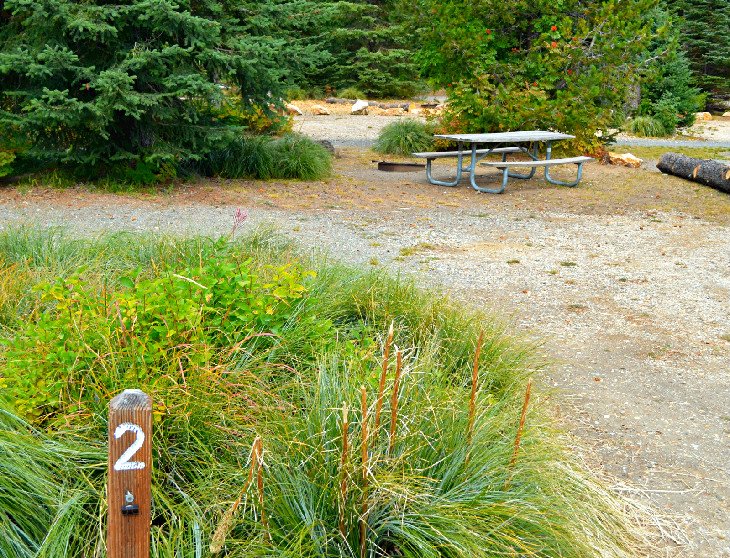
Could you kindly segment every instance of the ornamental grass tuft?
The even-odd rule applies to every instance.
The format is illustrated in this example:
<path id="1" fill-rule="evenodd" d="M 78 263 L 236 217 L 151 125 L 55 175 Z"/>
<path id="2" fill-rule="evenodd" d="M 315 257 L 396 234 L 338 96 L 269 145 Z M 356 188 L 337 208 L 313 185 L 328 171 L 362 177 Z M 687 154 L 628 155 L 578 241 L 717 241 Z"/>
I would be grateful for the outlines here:
<path id="1" fill-rule="evenodd" d="M 667 130 L 660 120 L 652 116 L 636 116 L 628 121 L 627 126 L 627 130 L 634 135 L 641 137 L 664 137 L 670 135 L 673 130 L 669 131 Z"/>
<path id="2" fill-rule="evenodd" d="M 414 152 L 432 151 L 434 147 L 434 126 L 429 123 L 425 123 L 412 119 L 401 119 L 385 126 L 380 133 L 373 148 L 377 153 L 401 155 L 407 156 Z"/>
<path id="3" fill-rule="evenodd" d="M 200 170 L 204 173 L 230 179 L 240 178 L 273 179 L 321 180 L 330 177 L 332 169 L 332 157 L 326 149 L 309 138 L 295 134 L 287 134 L 279 138 L 274 138 L 267 136 L 249 136 L 237 138 L 225 144 L 225 147 L 213 150 L 208 155 Z"/>

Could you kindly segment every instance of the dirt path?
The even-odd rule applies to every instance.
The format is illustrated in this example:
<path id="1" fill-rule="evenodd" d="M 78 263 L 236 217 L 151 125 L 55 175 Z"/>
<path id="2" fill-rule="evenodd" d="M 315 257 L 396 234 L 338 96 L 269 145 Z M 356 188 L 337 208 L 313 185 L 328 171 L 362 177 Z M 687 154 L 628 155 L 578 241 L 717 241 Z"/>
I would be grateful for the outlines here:
<path id="1" fill-rule="evenodd" d="M 0 190 L 0 223 L 29 222 L 44 225 L 62 224 L 80 233 L 95 234 L 102 230 L 147 230 L 214 234 L 227 232 L 234 207 L 249 207 L 252 224 L 271 222 L 303 243 L 350 262 L 380 266 L 414 275 L 422 283 L 445 287 L 466 304 L 494 309 L 513 323 L 517 331 L 543 341 L 545 354 L 554 361 L 546 381 L 555 389 L 553 399 L 570 430 L 589 448 L 584 457 L 610 474 L 617 490 L 651 503 L 677 529 L 669 529 L 655 556 L 730 557 L 730 197 L 671 177 L 630 170 L 590 165 L 580 189 L 546 186 L 540 179 L 512 184 L 503 196 L 480 195 L 465 186 L 452 189 L 429 186 L 421 174 L 390 174 L 374 172 L 370 153 L 351 149 L 337 163 L 337 177 L 324 183 L 268 183 L 236 181 L 183 186 L 170 193 L 130 197 L 76 190 Z"/>

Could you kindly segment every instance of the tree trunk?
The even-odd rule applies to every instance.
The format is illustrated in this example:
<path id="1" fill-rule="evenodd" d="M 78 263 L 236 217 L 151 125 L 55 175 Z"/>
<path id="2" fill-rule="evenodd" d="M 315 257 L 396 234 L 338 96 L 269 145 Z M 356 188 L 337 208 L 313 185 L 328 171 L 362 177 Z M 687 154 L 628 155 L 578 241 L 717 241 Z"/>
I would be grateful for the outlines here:
<path id="1" fill-rule="evenodd" d="M 670 152 L 663 155 L 657 165 L 658 169 L 663 172 L 712 187 L 726 193 L 730 193 L 730 166 L 724 164 L 718 161 L 698 159 L 675 153 Z"/>

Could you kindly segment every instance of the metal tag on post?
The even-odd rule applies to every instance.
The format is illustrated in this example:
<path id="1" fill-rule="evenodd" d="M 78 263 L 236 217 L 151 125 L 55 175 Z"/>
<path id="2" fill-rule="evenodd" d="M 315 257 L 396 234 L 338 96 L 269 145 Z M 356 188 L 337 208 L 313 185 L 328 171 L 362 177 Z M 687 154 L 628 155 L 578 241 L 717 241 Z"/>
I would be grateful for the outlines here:
<path id="1" fill-rule="evenodd" d="M 151 499 L 151 469 L 152 399 L 139 389 L 126 390 L 109 403 L 109 440 L 108 519 L 107 558 L 149 558 L 150 547 Z"/>

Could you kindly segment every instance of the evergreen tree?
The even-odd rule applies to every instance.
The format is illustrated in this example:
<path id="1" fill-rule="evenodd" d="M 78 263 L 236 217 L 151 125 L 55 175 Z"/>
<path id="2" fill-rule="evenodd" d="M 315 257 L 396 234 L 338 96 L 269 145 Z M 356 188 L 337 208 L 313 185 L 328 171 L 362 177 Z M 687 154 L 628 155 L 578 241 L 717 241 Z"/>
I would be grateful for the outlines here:
<path id="1" fill-rule="evenodd" d="M 249 32 L 256 35 L 268 35 L 281 40 L 286 55 L 281 61 L 286 70 L 286 77 L 290 84 L 305 87 L 331 87 L 337 89 L 354 86 L 369 95 L 382 97 L 412 94 L 418 75 L 417 67 L 412 60 L 412 51 L 406 46 L 406 36 L 400 23 L 389 16 L 392 2 L 381 3 L 362 0 L 262 0 L 250 8 L 256 13 L 249 23 Z M 296 51 L 296 58 L 290 55 Z"/>
<path id="2" fill-rule="evenodd" d="M 338 87 L 353 85 L 367 94 L 382 97 L 407 97 L 415 93 L 418 87 L 418 67 L 413 59 L 414 53 L 413 44 L 408 42 L 408 35 L 400 19 L 394 2 L 365 2 L 354 4 L 356 8 L 349 17 L 340 20 L 336 29 L 329 33 L 328 47 L 334 54 L 337 71 L 334 77 Z"/>
<path id="3" fill-rule="evenodd" d="M 689 61 L 684 51 L 679 44 L 681 38 L 680 29 L 675 20 L 663 6 L 659 6 L 647 14 L 647 18 L 653 26 L 653 38 L 650 42 L 645 54 L 647 62 L 643 67 L 641 78 L 641 99 L 637 113 L 643 116 L 650 116 L 658 120 L 667 135 L 671 135 L 678 125 L 687 126 L 694 122 L 695 115 L 704 105 L 704 96 L 695 84 Z"/>
<path id="4" fill-rule="evenodd" d="M 698 84 L 706 91 L 718 94 L 730 94 L 730 0 L 665 0 L 668 7 L 673 9 L 682 19 L 682 42 L 689 58 Z"/>
<path id="5" fill-rule="evenodd" d="M 269 91 L 278 91 L 281 73 L 276 61 L 281 45 L 273 38 L 246 33 L 246 23 L 251 13 L 247 5 L 229 0 L 131 0 L 114 3 L 98 0 L 79 2 L 68 0 L 6 0 L 0 14 L 0 151 L 24 150 L 26 158 L 49 165 L 64 165 L 95 176 L 117 168 L 148 174 L 173 169 L 180 163 L 198 160 L 214 145 L 241 128 L 243 119 L 221 118 L 221 108 L 228 100 L 221 84 L 232 84 L 244 105 L 269 105 Z"/>

